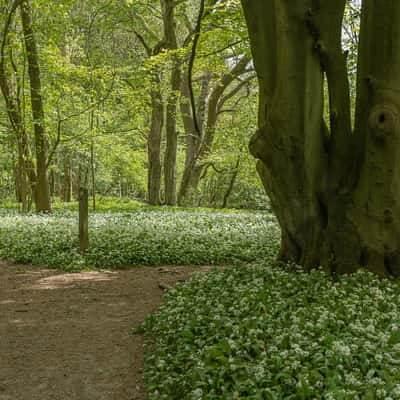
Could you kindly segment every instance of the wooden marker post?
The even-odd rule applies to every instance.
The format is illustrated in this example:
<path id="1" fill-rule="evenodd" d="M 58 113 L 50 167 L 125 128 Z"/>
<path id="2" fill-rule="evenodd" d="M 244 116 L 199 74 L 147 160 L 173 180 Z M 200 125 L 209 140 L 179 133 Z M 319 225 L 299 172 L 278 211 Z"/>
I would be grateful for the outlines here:
<path id="1" fill-rule="evenodd" d="M 79 190 L 79 231 L 80 253 L 83 255 L 87 250 L 89 246 L 88 225 L 88 189 L 81 187 Z"/>

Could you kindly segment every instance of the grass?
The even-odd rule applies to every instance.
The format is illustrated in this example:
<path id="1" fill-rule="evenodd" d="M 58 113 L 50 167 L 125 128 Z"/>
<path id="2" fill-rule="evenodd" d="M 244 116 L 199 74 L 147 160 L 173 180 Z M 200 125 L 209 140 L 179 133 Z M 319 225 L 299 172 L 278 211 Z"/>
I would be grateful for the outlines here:
<path id="1" fill-rule="evenodd" d="M 350 400 L 400 400 L 400 287 L 398 282 L 379 279 L 371 274 L 362 272 L 335 280 L 321 271 L 308 273 L 275 265 L 270 259 L 260 264 L 239 267 L 198 277 L 170 292 L 165 303 L 157 314 L 149 317 L 142 328 L 155 339 L 155 346 L 146 361 L 146 379 L 151 399 L 186 400 L 216 400 L 262 399 L 279 400 L 301 399 Z M 270 247 L 271 255 L 275 246 Z"/>
<path id="2" fill-rule="evenodd" d="M 139 265 L 187 265 L 225 265 L 252 261 L 263 256 L 265 245 L 279 234 L 274 218 L 264 213 L 216 213 L 196 211 L 140 209 L 133 212 L 113 212 L 91 213 L 89 223 L 90 248 L 84 258 L 78 254 L 78 238 L 77 213 L 73 211 L 62 211 L 49 215 L 19 215 L 11 211 L 3 210 L 0 219 L 0 259 L 24 264 L 29 263 L 72 270 L 88 268 L 115 268 Z"/>

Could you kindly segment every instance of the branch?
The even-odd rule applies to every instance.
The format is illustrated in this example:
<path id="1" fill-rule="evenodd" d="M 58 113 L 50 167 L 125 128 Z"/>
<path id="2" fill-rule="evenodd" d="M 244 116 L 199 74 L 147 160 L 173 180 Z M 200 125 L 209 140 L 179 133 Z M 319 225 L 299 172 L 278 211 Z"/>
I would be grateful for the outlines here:
<path id="1" fill-rule="evenodd" d="M 145 49 L 146 53 L 149 57 L 153 54 L 152 53 L 150 46 L 147 43 L 142 35 L 135 30 L 133 32 Z"/>
<path id="2" fill-rule="evenodd" d="M 21 116 L 18 111 L 18 104 L 16 104 L 12 98 L 10 89 L 5 70 L 5 64 L 4 66 L 5 56 L 5 48 L 7 44 L 8 40 L 8 36 L 13 16 L 18 7 L 22 4 L 23 0 L 15 0 L 11 7 L 3 28 L 3 36 L 0 49 L 0 87 L 4 97 L 10 122 L 12 126 L 16 133 L 18 132 L 21 125 L 22 125 Z"/>
<path id="3" fill-rule="evenodd" d="M 201 137 L 201 133 L 196 113 L 196 108 L 194 92 L 193 85 L 193 70 L 199 38 L 200 38 L 201 30 L 202 19 L 204 14 L 205 4 L 205 0 L 200 0 L 200 7 L 196 25 L 194 33 L 193 45 L 192 46 L 191 53 L 188 66 L 188 72 L 189 92 L 191 104 L 193 118 L 195 130 L 198 137 Z"/>
<path id="4" fill-rule="evenodd" d="M 56 140 L 52 149 L 48 157 L 46 165 L 46 170 L 50 165 L 52 160 L 61 140 L 61 127 L 63 123 L 71 119 L 79 116 L 93 109 L 103 102 L 109 97 L 113 90 L 115 81 L 115 76 L 114 74 L 112 83 L 109 89 L 106 94 L 102 98 L 83 109 L 78 112 L 69 115 L 61 119 L 60 116 L 60 111 L 58 106 L 57 109 L 58 118 L 57 125 L 57 135 Z"/>
<path id="5" fill-rule="evenodd" d="M 223 106 L 226 102 L 237 94 L 241 89 L 241 88 L 247 84 L 256 77 L 256 75 L 252 75 L 250 76 L 244 80 L 240 80 L 239 84 L 227 94 L 223 97 L 222 97 L 218 103 L 217 110 L 218 108 L 218 113 L 219 111 L 220 113 Z"/>
<path id="6" fill-rule="evenodd" d="M 23 0 L 15 0 L 13 4 L 12 5 L 4 25 L 3 32 L 3 37 L 1 45 L 0 54 L 0 68 L 3 69 L 4 67 L 5 52 L 5 48 L 7 41 L 9 30 L 12 20 L 13 15 L 19 6 L 22 4 Z"/>
<path id="7" fill-rule="evenodd" d="M 191 36 L 194 31 L 195 31 L 195 27 L 192 24 L 186 11 L 183 13 L 183 17 L 184 23 L 189 33 L 188 36 Z"/>
<path id="8" fill-rule="evenodd" d="M 151 30 L 147 24 L 142 16 L 138 14 L 134 13 L 133 12 L 133 17 L 139 20 L 139 21 L 147 34 L 150 36 L 157 42 L 159 41 L 159 39 L 158 35 Z"/>
<path id="9" fill-rule="evenodd" d="M 224 47 L 216 50 L 212 52 L 204 54 L 199 55 L 198 58 L 206 58 L 210 56 L 216 55 L 223 52 L 224 51 L 229 49 L 234 46 L 238 44 L 243 43 L 243 40 L 241 39 L 231 43 L 230 43 Z"/>

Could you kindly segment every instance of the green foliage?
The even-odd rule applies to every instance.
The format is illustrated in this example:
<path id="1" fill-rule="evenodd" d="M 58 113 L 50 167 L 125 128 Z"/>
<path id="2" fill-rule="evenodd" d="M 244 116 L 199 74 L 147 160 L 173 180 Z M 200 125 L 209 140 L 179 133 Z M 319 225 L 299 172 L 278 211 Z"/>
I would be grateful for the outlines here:
<path id="1" fill-rule="evenodd" d="M 155 349 L 147 356 L 146 373 L 150 399 L 186 400 L 243 399 L 261 400 L 318 399 L 333 400 L 400 399 L 400 287 L 398 282 L 379 279 L 371 274 L 362 272 L 335 280 L 321 271 L 306 273 L 294 268 L 283 268 L 266 259 L 262 264 L 234 268 L 197 277 L 169 292 L 166 303 L 156 315 L 149 317 L 142 328 L 156 340 Z M 273 243 L 265 247 L 271 257 L 275 250 Z"/>
<path id="2" fill-rule="evenodd" d="M 161 2 L 152 0 L 141 1 L 67 0 L 56 2 L 31 1 L 35 37 L 37 41 L 40 60 L 40 71 L 45 111 L 45 124 L 51 158 L 48 171 L 52 182 L 52 195 L 62 197 L 65 192 L 66 176 L 69 171 L 75 193 L 79 182 L 95 187 L 96 193 L 106 195 L 128 195 L 146 199 L 148 158 L 147 141 L 151 123 L 151 90 L 159 89 L 164 107 L 171 93 L 170 70 L 176 55 L 182 60 L 181 71 L 183 76 L 187 70 L 187 59 L 192 47 L 191 33 L 198 14 L 198 2 L 190 0 L 176 2 L 175 25 L 179 49 L 171 51 L 163 48 L 163 30 Z M 211 146 L 210 158 L 222 172 L 218 187 L 214 187 L 212 200 L 208 196 L 208 187 L 215 185 L 216 178 L 211 169 L 202 177 L 202 186 L 193 204 L 220 207 L 231 176 L 230 172 L 241 149 L 246 147 L 251 135 L 255 130 L 257 99 L 256 79 L 253 84 L 246 85 L 225 103 L 219 117 L 217 136 L 222 137 Z M 206 9 L 213 8 L 204 19 L 194 71 L 194 90 L 197 101 L 201 90 L 201 76 L 210 73 L 212 86 L 216 85 L 236 60 L 249 53 L 246 27 L 239 0 L 231 0 L 223 3 L 208 2 Z M 0 95 L 0 198 L 10 197 L 16 194 L 18 185 L 17 140 L 7 117 L 3 96 Z M 25 81 L 25 55 L 18 14 L 14 17 L 10 37 L 14 67 L 9 58 L 11 51 L 6 51 L 6 62 L 9 73 L 16 67 L 14 79 L 22 85 L 19 89 L 31 158 L 35 165 L 34 141 L 28 88 Z M 178 140 L 177 159 L 177 183 L 179 188 L 185 163 L 186 132 L 183 125 L 182 114 L 178 106 L 177 121 Z M 246 171 L 248 166 L 254 176 L 254 161 L 246 159 L 240 166 L 240 175 L 232 190 L 233 195 L 254 182 Z M 227 96 L 238 83 L 238 79 L 225 90 Z M 151 73 L 157 73 L 160 84 L 154 85 Z M 236 195 L 235 207 L 247 202 Z M 0 16 L 0 24 L 3 28 L 6 13 Z M 147 52 L 146 46 L 153 50 L 152 55 Z M 163 140 L 161 154 L 166 150 Z M 255 190 L 262 186 L 257 180 Z"/>
<path id="3" fill-rule="evenodd" d="M 241 214 L 256 213 L 268 207 L 265 194 L 261 191 L 255 193 L 251 192 L 251 197 L 249 191 L 254 188 L 249 187 L 247 192 L 240 193 L 238 199 L 233 199 L 232 204 L 238 208 L 228 208 L 192 207 L 150 206 L 144 202 L 126 197 L 98 197 L 96 200 L 96 213 L 102 213 L 115 212 L 160 211 L 177 212 L 186 211 L 194 213 L 216 213 Z M 57 212 L 70 211 L 77 211 L 79 207 L 78 201 L 64 202 L 59 198 L 54 198 L 52 204 L 53 210 Z M 18 211 L 20 206 L 14 199 L 6 198 L 0 202 L 0 215 L 4 214 L 4 209 Z M 93 211 L 93 200 L 89 197 L 89 210 Z"/>
<path id="4" fill-rule="evenodd" d="M 0 220 L 0 259 L 21 263 L 29 263 L 67 269 L 79 269 L 92 267 L 111 268 L 139 265 L 185 264 L 202 265 L 220 265 L 252 261 L 262 257 L 265 248 L 271 240 L 279 236 L 279 231 L 273 218 L 269 214 L 245 213 L 221 213 L 160 210 L 149 208 L 134 212 L 116 213 L 98 213 L 90 215 L 89 226 L 90 249 L 83 258 L 77 253 L 78 245 L 78 217 L 76 212 L 70 211 L 57 212 L 53 215 L 19 215 L 5 210 Z"/>
<path id="5" fill-rule="evenodd" d="M 140 201 L 128 198 L 110 197 L 102 198 L 96 200 L 96 212 L 132 212 L 137 211 L 146 207 L 146 205 Z M 59 199 L 56 199 L 53 204 L 54 210 L 59 211 L 69 210 L 72 211 L 77 211 L 79 208 L 79 203 L 75 201 L 68 203 L 63 202 Z M 89 198 L 89 210 L 93 209 L 92 208 L 92 198 Z"/>

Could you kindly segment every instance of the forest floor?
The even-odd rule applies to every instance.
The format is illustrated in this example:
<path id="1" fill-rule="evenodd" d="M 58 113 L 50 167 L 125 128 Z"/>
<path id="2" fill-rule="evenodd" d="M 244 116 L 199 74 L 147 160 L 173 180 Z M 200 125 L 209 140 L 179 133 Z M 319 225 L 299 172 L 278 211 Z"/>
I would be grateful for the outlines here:
<path id="1" fill-rule="evenodd" d="M 195 271 L 209 271 L 212 267 L 144 267 L 118 271 L 106 271 L 65 274 L 59 271 L 27 266 L 16 266 L 0 263 L 0 400 L 142 400 L 146 398 L 143 386 L 142 369 L 145 341 L 142 335 L 131 335 L 132 329 L 140 325 L 148 314 L 156 310 L 163 298 L 163 292 L 159 286 L 160 282 L 168 286 L 187 278 Z"/>

